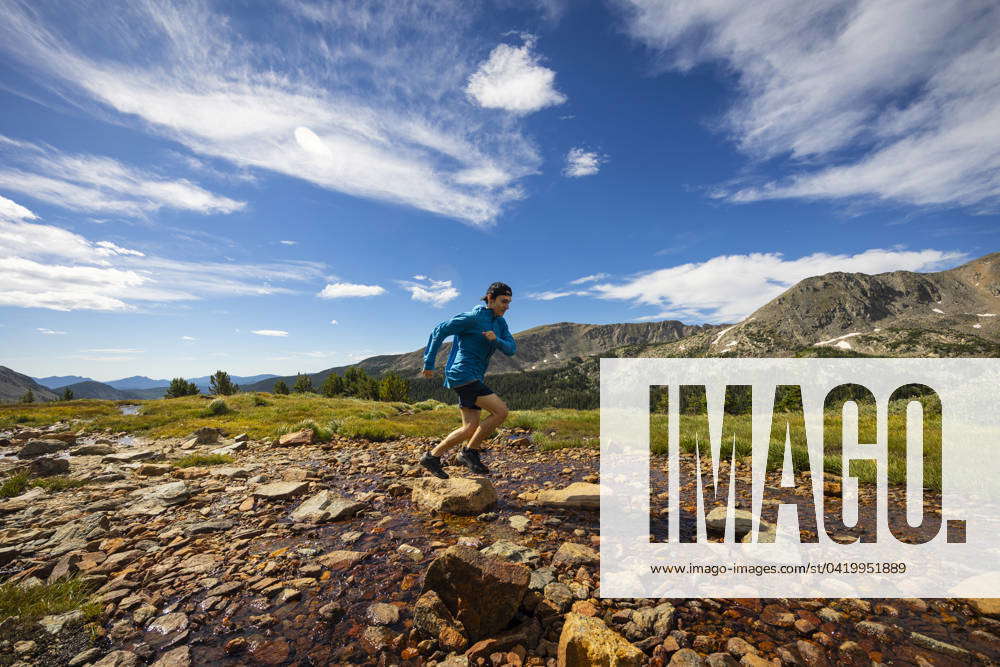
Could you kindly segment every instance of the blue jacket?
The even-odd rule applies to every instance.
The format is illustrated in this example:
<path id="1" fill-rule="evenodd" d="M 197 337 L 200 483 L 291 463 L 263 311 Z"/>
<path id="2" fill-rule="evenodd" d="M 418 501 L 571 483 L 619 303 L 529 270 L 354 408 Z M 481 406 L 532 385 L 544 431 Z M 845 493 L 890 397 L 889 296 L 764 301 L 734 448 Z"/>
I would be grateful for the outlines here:
<path id="1" fill-rule="evenodd" d="M 477 380 L 482 381 L 491 356 L 497 348 L 509 357 L 516 353 L 516 344 L 503 317 L 497 317 L 490 308 L 480 304 L 473 309 L 438 324 L 430 334 L 424 356 L 424 370 L 433 370 L 437 354 L 444 339 L 451 335 L 455 337 L 445 369 L 444 387 L 456 387 Z M 493 331 L 496 335 L 496 341 L 489 341 L 483 334 L 487 331 Z"/>

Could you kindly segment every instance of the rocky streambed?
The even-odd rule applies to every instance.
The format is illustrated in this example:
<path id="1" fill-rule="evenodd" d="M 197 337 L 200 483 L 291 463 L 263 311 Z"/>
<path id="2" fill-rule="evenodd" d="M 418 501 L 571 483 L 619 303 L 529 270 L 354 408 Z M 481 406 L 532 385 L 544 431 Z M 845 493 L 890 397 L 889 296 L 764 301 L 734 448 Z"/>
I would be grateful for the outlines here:
<path id="1" fill-rule="evenodd" d="M 26 587 L 76 576 L 93 588 L 103 612 L 97 624 L 86 625 L 79 611 L 49 616 L 33 627 L 0 618 L 0 665 L 405 665 L 763 665 L 892 664 L 937 665 L 993 664 L 1000 660 L 1000 607 L 995 600 L 921 599 L 601 599 L 599 588 L 598 452 L 573 448 L 539 453 L 524 435 L 503 433 L 483 457 L 495 474 L 487 480 L 450 466 L 451 480 L 428 478 L 414 462 L 433 442 L 416 438 L 380 443 L 343 439 L 314 445 L 309 431 L 283 436 L 279 442 L 255 441 L 204 428 L 187 439 L 147 440 L 117 433 L 78 438 L 65 424 L 0 433 L 0 476 L 16 470 L 87 480 L 88 485 L 54 492 L 37 487 L 0 503 L 0 582 Z M 186 455 L 213 453 L 233 456 L 234 463 L 180 469 L 169 462 Z M 654 518 L 665 486 L 662 475 L 653 475 Z"/>

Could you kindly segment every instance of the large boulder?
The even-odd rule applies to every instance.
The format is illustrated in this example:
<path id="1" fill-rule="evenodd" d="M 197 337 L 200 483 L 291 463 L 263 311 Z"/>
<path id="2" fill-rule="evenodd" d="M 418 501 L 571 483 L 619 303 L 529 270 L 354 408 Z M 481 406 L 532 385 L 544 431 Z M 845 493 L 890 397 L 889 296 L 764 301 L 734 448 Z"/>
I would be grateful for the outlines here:
<path id="1" fill-rule="evenodd" d="M 564 488 L 560 489 L 548 489 L 537 492 L 528 492 L 520 494 L 520 498 L 536 505 L 564 508 L 587 509 L 600 510 L 600 486 L 596 484 L 583 482 L 575 482 Z"/>
<path id="2" fill-rule="evenodd" d="M 477 515 L 495 506 L 497 499 L 495 489 L 487 478 L 457 478 L 441 479 L 430 477 L 407 481 L 412 490 L 412 500 L 423 509 L 462 515 Z"/>
<path id="3" fill-rule="evenodd" d="M 314 523 L 319 523 L 329 521 L 335 521 L 352 517 L 359 511 L 365 508 L 365 504 L 339 496 L 328 490 L 323 490 L 312 496 L 300 504 L 291 514 L 291 518 L 296 521 L 306 521 Z"/>
<path id="4" fill-rule="evenodd" d="M 493 635 L 504 629 L 514 616 L 527 590 L 530 579 L 530 570 L 523 565 L 485 556 L 470 546 L 454 545 L 445 550 L 431 564 L 425 574 L 422 592 L 434 591 L 452 615 L 465 628 L 467 636 L 473 642 L 485 637 Z"/>
<path id="5" fill-rule="evenodd" d="M 70 464 L 68 459 L 48 456 L 43 456 L 30 460 L 27 465 L 29 476 L 38 477 L 46 477 L 56 475 L 63 475 L 69 472 Z"/>
<path id="6" fill-rule="evenodd" d="M 36 439 L 27 441 L 20 449 L 17 453 L 17 457 L 23 459 L 31 458 L 60 451 L 69 447 L 66 443 L 60 440 L 50 439 Z"/>
<path id="7" fill-rule="evenodd" d="M 609 628 L 601 619 L 571 612 L 566 615 L 558 646 L 557 663 L 558 667 L 638 667 L 644 662 L 645 654 L 623 637 Z"/>
<path id="8" fill-rule="evenodd" d="M 224 435 L 222 430 L 218 428 L 206 427 L 201 427 L 193 433 L 196 443 L 200 445 L 218 442 Z"/>

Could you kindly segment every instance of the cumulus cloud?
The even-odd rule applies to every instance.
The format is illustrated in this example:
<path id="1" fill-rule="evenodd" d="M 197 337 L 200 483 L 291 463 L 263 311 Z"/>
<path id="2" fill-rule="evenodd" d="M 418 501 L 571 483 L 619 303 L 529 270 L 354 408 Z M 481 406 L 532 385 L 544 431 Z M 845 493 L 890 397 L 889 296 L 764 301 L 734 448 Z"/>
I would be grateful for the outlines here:
<path id="1" fill-rule="evenodd" d="M 459 296 L 459 291 L 453 286 L 452 281 L 437 281 L 419 275 L 414 277 L 415 281 L 398 281 L 403 288 L 410 293 L 412 300 L 431 304 L 435 307 L 441 307 Z"/>
<path id="2" fill-rule="evenodd" d="M 339 322 L 335 319 L 334 319 L 330 321 L 331 326 L 332 325 L 337 325 L 338 323 Z"/>
<path id="3" fill-rule="evenodd" d="M 644 273 L 620 283 L 603 283 L 592 286 L 590 293 L 599 298 L 627 301 L 637 306 L 651 306 L 661 309 L 658 314 L 640 318 L 645 320 L 670 318 L 717 323 L 739 321 L 796 283 L 808 277 L 838 271 L 874 274 L 897 270 L 924 271 L 938 270 L 966 258 L 963 253 L 934 250 L 871 249 L 854 255 L 815 253 L 795 259 L 785 259 L 781 253 L 760 253 L 718 256 L 703 262 L 689 263 Z"/>
<path id="4" fill-rule="evenodd" d="M 148 254 L 108 241 L 92 241 L 79 234 L 52 225 L 25 221 L 24 213 L 5 204 L 0 214 L 0 294 L 0 306 L 36 307 L 63 311 L 78 310 L 125 311 L 137 309 L 137 303 L 167 303 L 201 299 L 208 295 L 244 296 L 293 293 L 292 289 L 279 284 L 315 280 L 322 276 L 323 265 L 307 262 L 289 262 L 281 264 L 247 264 L 182 261 Z"/>
<path id="5" fill-rule="evenodd" d="M 181 336 L 180 340 L 185 341 L 195 341 L 196 339 L 195 337 L 184 335 L 185 336 Z"/>
<path id="6" fill-rule="evenodd" d="M 166 179 L 139 168 L 129 166 L 109 157 L 63 153 L 54 148 L 11 139 L 0 135 L 0 155 L 4 163 L 0 170 L 0 188 L 21 193 L 41 201 L 75 211 L 137 217 L 166 207 L 203 213 L 231 213 L 245 208 L 245 203 L 212 193 L 185 179 Z"/>
<path id="7" fill-rule="evenodd" d="M 491 225 L 506 205 L 525 196 L 514 180 L 536 173 L 541 161 L 533 141 L 514 123 L 488 122 L 487 112 L 465 102 L 465 85 L 481 51 L 474 28 L 475 12 L 459 0 L 377 3 L 352 0 L 330 4 L 299 0 L 270 3 L 258 15 L 235 18 L 206 3 L 163 4 L 147 0 L 100 5 L 100 16 L 114 15 L 114 21 L 92 19 L 96 8 L 41 0 L 28 8 L 15 0 L 0 0 L 5 20 L 0 25 L 0 49 L 21 65 L 21 73 L 88 112 L 176 141 L 200 157 L 225 161 L 240 169 L 262 169 L 300 179 L 337 192 L 402 205 L 480 225 Z M 510 62 L 527 62 L 529 76 L 544 80 L 546 72 L 525 49 L 515 49 Z M 51 184 L 17 175 L 23 186 L 44 192 Z M 82 194 L 60 181 L 59 194 L 84 199 Z M 554 104 L 557 94 L 535 84 L 534 89 Z M 264 29 L 241 28 L 257 20 Z"/>
<path id="8" fill-rule="evenodd" d="M 28 220 L 37 219 L 36 215 L 28 209 L 0 195 L 0 220 Z"/>
<path id="9" fill-rule="evenodd" d="M 263 329 L 261 330 L 252 330 L 251 333 L 256 335 L 268 337 L 288 337 L 288 331 L 279 330 L 275 330 Z"/>
<path id="10" fill-rule="evenodd" d="M 573 148 L 566 154 L 566 164 L 562 173 L 568 177 L 580 177 L 593 175 L 598 173 L 603 159 L 595 152 L 588 152 L 581 148 Z"/>
<path id="11" fill-rule="evenodd" d="M 339 282 L 327 284 L 324 289 L 316 295 L 326 299 L 365 297 L 376 296 L 385 293 L 385 289 L 378 285 L 370 285 Z"/>
<path id="12" fill-rule="evenodd" d="M 885 200 L 915 205 L 960 205 L 988 211 L 1000 204 L 1000 4 L 985 1 L 927 0 L 888 2 L 881 0 L 835 0 L 819 3 L 777 0 L 748 3 L 735 0 L 707 3 L 696 0 L 620 0 L 631 36 L 659 52 L 665 66 L 685 72 L 700 63 L 721 61 L 735 76 L 742 95 L 724 117 L 724 126 L 745 153 L 783 169 L 784 177 L 750 179 L 718 188 L 714 196 L 738 202 L 780 198 Z"/>
<path id="13" fill-rule="evenodd" d="M 541 65 L 538 57 L 533 51 L 535 39 L 529 35 L 520 47 L 501 44 L 495 47 L 489 56 L 469 78 L 465 91 L 480 107 L 501 109 L 517 114 L 527 114 L 547 107 L 564 103 L 567 97 L 554 88 L 555 72 Z"/>

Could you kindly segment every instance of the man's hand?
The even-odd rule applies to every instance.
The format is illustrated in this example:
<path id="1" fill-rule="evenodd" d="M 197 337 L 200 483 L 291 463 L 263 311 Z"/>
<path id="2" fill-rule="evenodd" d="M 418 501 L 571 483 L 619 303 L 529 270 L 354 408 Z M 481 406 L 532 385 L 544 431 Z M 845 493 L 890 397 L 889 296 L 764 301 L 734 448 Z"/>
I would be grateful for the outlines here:
<path id="1" fill-rule="evenodd" d="M 422 370 L 421 376 L 424 378 L 430 379 L 434 377 L 435 372 L 432 370 Z"/>
<path id="2" fill-rule="evenodd" d="M 495 341 L 496 339 L 496 334 L 492 331 L 487 331 L 483 332 L 487 340 L 491 341 Z"/>

